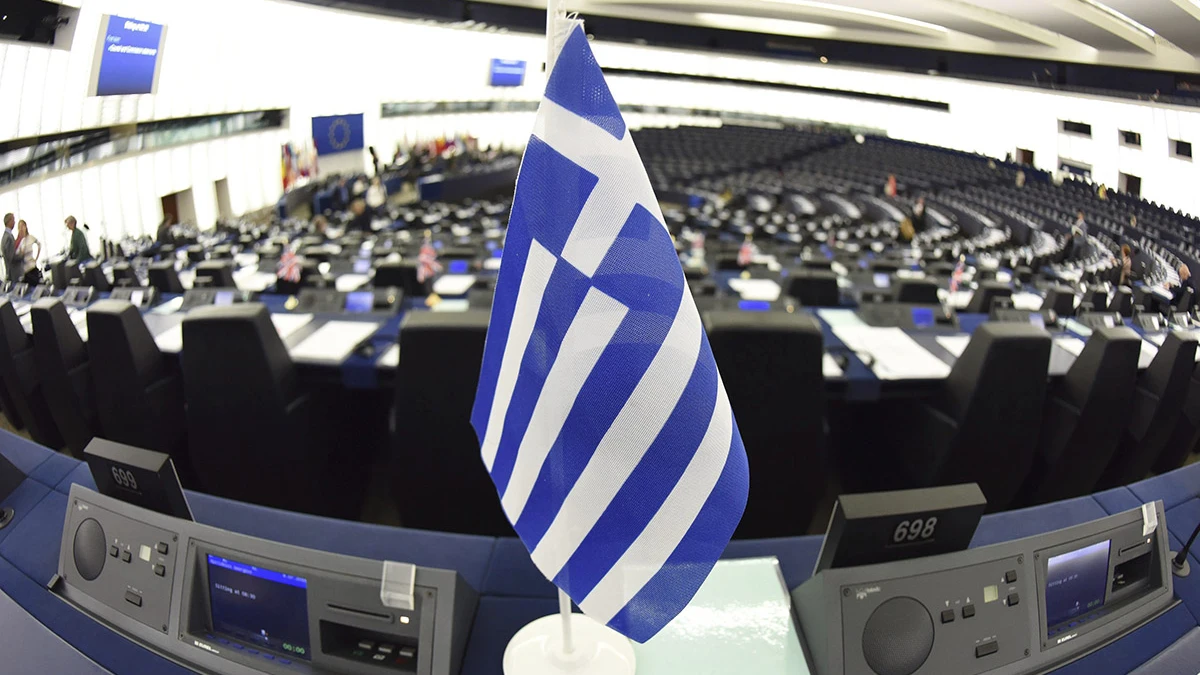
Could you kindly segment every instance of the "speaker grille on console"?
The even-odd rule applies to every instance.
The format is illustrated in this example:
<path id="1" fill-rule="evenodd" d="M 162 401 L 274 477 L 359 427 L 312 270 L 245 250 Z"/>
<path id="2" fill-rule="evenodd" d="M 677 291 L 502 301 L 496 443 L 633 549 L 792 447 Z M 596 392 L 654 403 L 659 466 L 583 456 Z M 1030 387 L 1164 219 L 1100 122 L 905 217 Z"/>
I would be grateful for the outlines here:
<path id="1" fill-rule="evenodd" d="M 81 523 L 76 531 L 73 544 L 73 555 L 76 568 L 84 579 L 88 581 L 93 581 L 99 576 L 106 562 L 106 538 L 102 527 L 96 519 L 88 518 Z"/>
<path id="2" fill-rule="evenodd" d="M 911 675 L 923 665 L 931 651 L 934 639 L 933 621 L 928 611 L 920 602 L 908 597 L 898 597 L 886 601 L 876 609 L 866 623 L 862 637 L 863 655 L 869 667 L 878 675 Z"/>

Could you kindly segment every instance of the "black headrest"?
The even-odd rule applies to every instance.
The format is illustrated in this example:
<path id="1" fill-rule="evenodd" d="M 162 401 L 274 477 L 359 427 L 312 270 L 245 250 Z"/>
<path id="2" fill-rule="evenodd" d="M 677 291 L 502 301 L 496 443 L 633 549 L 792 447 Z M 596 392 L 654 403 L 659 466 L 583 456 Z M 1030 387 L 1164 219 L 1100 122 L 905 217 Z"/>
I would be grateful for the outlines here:
<path id="1" fill-rule="evenodd" d="M 43 298 L 34 303 L 31 309 L 35 348 L 48 347 L 62 358 L 68 371 L 86 362 L 87 358 L 86 346 L 75 327 L 65 305 L 58 298 Z"/>
<path id="2" fill-rule="evenodd" d="M 98 357 L 96 365 L 101 361 L 123 352 L 130 354 L 134 370 L 143 384 L 149 384 L 163 375 L 163 361 L 161 353 L 138 308 L 126 301 L 106 299 L 97 302 L 88 309 L 87 318 L 90 351 Z"/>
<path id="3" fill-rule="evenodd" d="M 279 403 L 286 405 L 297 389 L 297 379 L 293 362 L 270 317 L 270 313 L 262 303 L 243 303 L 234 305 L 197 307 L 189 312 L 182 325 L 185 356 L 182 360 L 185 373 L 185 381 L 209 378 L 205 370 L 219 363 L 221 373 L 237 372 L 255 386 L 272 390 L 279 396 Z M 209 383 L 215 387 L 220 382 L 214 381 Z"/>
<path id="4" fill-rule="evenodd" d="M 5 341 L 0 345 L 0 349 L 8 353 L 15 353 L 29 348 L 31 339 L 22 326 L 11 302 L 5 299 L 0 299 L 0 340 Z"/>

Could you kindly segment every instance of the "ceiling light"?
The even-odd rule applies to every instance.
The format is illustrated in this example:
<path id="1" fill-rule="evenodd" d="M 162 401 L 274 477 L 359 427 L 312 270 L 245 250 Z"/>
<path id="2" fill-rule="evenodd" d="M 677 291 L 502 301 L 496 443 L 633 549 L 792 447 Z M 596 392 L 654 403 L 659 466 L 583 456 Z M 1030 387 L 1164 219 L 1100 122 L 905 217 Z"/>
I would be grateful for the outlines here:
<path id="1" fill-rule="evenodd" d="M 837 29 L 829 25 L 798 21 L 769 19 L 748 16 L 716 13 L 695 13 L 695 18 L 702 24 L 712 27 L 763 33 L 812 37 L 831 36 L 837 33 Z"/>
<path id="2" fill-rule="evenodd" d="M 782 4 L 840 13 L 857 15 L 886 21 L 908 25 L 925 30 L 932 30 L 948 34 L 949 30 L 943 26 L 902 16 L 866 9 L 813 0 L 762 0 L 767 3 Z"/>
<path id="3" fill-rule="evenodd" d="M 1101 11 L 1135 29 L 1151 38 L 1156 37 L 1156 33 L 1148 27 L 1136 21 L 1115 9 L 1095 0 L 1080 0 L 1083 2 Z M 1197 1 L 1193 0 L 1194 4 Z"/>

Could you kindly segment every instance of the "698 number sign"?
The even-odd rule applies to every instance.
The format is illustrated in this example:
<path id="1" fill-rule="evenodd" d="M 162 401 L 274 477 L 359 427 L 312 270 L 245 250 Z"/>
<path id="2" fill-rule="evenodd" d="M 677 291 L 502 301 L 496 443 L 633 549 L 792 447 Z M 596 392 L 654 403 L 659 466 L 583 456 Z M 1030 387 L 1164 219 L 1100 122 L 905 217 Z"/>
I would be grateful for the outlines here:
<path id="1" fill-rule="evenodd" d="M 896 527 L 892 536 L 893 542 L 897 544 L 931 539 L 934 535 L 938 521 L 936 516 L 901 521 Z"/>
<path id="2" fill-rule="evenodd" d="M 132 472 L 117 466 L 111 466 L 111 473 L 118 486 L 134 491 L 138 491 L 138 485 L 135 477 Z"/>

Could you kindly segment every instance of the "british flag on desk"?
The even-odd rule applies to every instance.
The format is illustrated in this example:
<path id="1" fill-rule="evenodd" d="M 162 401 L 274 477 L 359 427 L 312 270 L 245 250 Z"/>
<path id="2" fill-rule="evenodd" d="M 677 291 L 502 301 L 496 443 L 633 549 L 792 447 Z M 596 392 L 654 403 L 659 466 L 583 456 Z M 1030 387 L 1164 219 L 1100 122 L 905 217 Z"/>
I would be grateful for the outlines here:
<path id="1" fill-rule="evenodd" d="M 429 235 L 427 234 L 419 251 L 417 276 L 419 284 L 434 278 L 436 274 L 442 272 L 442 266 L 438 261 L 437 249 L 433 246 Z"/>
<path id="2" fill-rule="evenodd" d="M 277 278 L 289 282 L 298 283 L 301 278 L 301 262 L 295 251 L 288 247 L 281 256 L 277 266 Z"/>
<path id="3" fill-rule="evenodd" d="M 537 567 L 592 618 L 641 643 L 653 637 L 686 607 L 727 545 L 743 513 L 749 488 L 747 457 L 715 361 L 655 195 L 627 128 L 579 24 L 573 25 L 554 64 L 520 170 L 491 317 L 472 421 L 481 444 L 481 453 L 506 513 Z"/>

